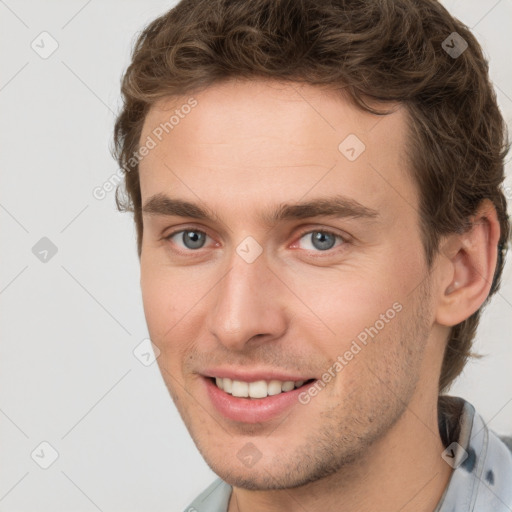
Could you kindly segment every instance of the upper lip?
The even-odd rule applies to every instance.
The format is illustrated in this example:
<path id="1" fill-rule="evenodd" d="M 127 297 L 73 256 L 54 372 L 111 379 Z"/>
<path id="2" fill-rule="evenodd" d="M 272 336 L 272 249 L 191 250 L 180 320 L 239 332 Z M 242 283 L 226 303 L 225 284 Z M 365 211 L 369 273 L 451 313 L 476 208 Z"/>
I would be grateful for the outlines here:
<path id="1" fill-rule="evenodd" d="M 202 376 L 216 378 L 228 378 L 232 380 L 247 382 L 279 380 L 280 381 L 306 381 L 314 378 L 315 377 L 287 373 L 283 371 L 267 369 L 269 370 L 260 370 L 236 368 L 222 368 L 212 368 L 202 371 Z"/>

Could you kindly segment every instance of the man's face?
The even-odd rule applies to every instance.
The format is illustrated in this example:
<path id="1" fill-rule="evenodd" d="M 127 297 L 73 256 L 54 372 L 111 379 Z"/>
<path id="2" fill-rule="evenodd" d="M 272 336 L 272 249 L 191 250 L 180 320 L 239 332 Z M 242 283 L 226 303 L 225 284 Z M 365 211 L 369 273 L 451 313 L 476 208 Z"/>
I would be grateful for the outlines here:
<path id="1" fill-rule="evenodd" d="M 405 151 L 406 117 L 403 109 L 382 118 L 361 111 L 337 95 L 310 86 L 286 85 L 260 81 L 219 84 L 194 95 L 197 104 L 192 108 L 181 108 L 189 98 L 172 98 L 150 109 L 140 141 L 143 145 L 149 136 L 158 143 L 140 163 L 144 231 L 141 258 L 141 283 L 145 313 L 151 338 L 161 352 L 158 362 L 167 387 L 196 445 L 211 468 L 232 485 L 257 489 L 284 488 L 304 484 L 347 467 L 368 455 L 367 446 L 382 441 L 417 394 L 438 386 L 432 375 L 432 328 L 434 320 L 417 214 L 418 195 L 407 168 Z M 284 218 L 271 218 L 288 206 L 337 198 L 347 201 L 337 215 L 287 208 Z M 162 197 L 192 203 L 215 217 L 199 218 L 191 211 L 174 207 Z M 169 120 L 177 108 L 181 115 L 167 135 L 157 128 Z M 265 398 L 237 397 L 215 386 L 215 376 L 234 394 L 272 395 Z M 281 381 L 307 382 L 294 391 Z"/>

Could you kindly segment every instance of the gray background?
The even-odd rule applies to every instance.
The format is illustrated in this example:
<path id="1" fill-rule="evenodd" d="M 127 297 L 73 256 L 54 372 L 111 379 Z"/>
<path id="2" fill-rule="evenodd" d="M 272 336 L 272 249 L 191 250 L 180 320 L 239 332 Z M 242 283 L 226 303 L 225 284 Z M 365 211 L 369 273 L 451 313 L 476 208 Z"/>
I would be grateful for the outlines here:
<path id="1" fill-rule="evenodd" d="M 137 32 L 175 2 L 138 0 L 46 1 L 0 0 L 0 130 L 1 144 L 0 225 L 3 238 L 0 271 L 1 344 L 0 355 L 0 511 L 180 511 L 215 477 L 199 455 L 168 395 L 156 364 L 145 366 L 132 352 L 147 336 L 139 288 L 139 269 L 131 216 L 116 212 L 113 191 L 100 201 L 91 192 L 118 171 L 109 151 L 115 112 L 120 108 L 119 83 Z M 488 357 L 470 364 L 450 392 L 470 400 L 495 432 L 512 434 L 512 269 L 508 261 L 501 290 L 485 312 L 475 348 Z M 505 118 L 512 127 L 512 66 L 510 62 L 512 0 L 456 0 L 442 2 L 448 9 L 474 30 L 490 60 L 491 74 Z M 51 50 L 50 36 L 38 36 L 46 30 L 60 46 L 45 60 L 30 46 L 34 40 L 40 52 Z M 58 248 L 55 255 L 40 252 L 49 249 L 44 240 L 34 255 L 32 248 L 45 236 Z M 40 443 L 47 441 L 60 456 L 47 470 L 39 466 L 51 463 L 52 449 Z M 511 168 L 508 162 L 507 197 L 512 200 Z"/>

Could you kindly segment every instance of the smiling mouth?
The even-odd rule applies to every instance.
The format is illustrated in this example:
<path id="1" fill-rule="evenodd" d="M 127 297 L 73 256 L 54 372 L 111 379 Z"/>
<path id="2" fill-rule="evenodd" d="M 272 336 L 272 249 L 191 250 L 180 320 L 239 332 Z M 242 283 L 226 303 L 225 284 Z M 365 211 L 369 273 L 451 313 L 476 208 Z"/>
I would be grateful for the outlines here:
<path id="1" fill-rule="evenodd" d="M 215 384 L 220 389 L 226 393 L 234 397 L 256 399 L 260 399 L 281 394 L 286 393 L 307 385 L 315 381 L 315 379 L 310 379 L 306 381 L 288 381 L 272 380 L 268 381 L 262 380 L 251 382 L 240 381 L 227 378 L 219 378 L 209 377 L 209 380 Z"/>

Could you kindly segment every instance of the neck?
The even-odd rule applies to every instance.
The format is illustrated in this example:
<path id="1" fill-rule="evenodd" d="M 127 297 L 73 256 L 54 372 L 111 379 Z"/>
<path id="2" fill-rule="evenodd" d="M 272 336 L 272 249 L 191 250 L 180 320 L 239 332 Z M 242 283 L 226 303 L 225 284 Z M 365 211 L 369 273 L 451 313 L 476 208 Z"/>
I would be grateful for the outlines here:
<path id="1" fill-rule="evenodd" d="M 428 401 L 422 393 L 416 393 L 402 416 L 383 438 L 373 444 L 366 454 L 353 464 L 330 476 L 298 488 L 266 491 L 251 491 L 234 487 L 227 512 L 281 512 L 300 509 L 312 512 L 331 510 L 346 512 L 396 510 L 402 512 L 432 512 L 440 500 L 451 476 L 452 468 L 440 457 L 445 448 L 439 433 L 437 409 L 437 395 Z"/>

